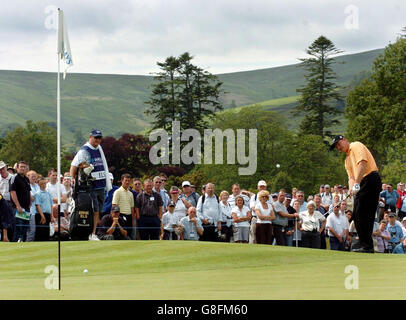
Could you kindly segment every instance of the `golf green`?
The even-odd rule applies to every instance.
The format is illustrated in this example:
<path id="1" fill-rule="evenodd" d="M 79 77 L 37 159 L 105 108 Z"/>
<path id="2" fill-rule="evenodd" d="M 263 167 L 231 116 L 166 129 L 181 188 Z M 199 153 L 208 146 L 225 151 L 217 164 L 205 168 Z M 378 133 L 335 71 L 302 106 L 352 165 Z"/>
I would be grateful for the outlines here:
<path id="1" fill-rule="evenodd" d="M 406 299 L 406 277 L 401 275 L 406 263 L 406 257 L 402 255 L 367 254 L 277 246 L 183 241 L 94 241 L 90 242 L 61 242 L 61 291 L 52 289 L 52 284 L 57 284 L 54 271 L 58 265 L 58 242 L 0 243 L 0 299 L 7 299 L 156 299 L 182 300 L 189 299 L 234 299 L 238 300 L 311 299 Z"/>

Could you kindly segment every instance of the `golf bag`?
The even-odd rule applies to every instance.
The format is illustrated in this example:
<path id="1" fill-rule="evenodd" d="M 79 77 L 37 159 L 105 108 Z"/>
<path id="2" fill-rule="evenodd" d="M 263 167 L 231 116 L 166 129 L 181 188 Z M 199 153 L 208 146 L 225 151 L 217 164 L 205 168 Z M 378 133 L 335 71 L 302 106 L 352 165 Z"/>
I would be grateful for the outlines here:
<path id="1" fill-rule="evenodd" d="M 73 195 L 72 197 L 74 201 L 75 206 L 70 218 L 70 226 L 69 230 L 72 240 L 88 240 L 89 235 L 93 232 L 94 219 L 94 215 L 93 204 L 92 199 L 90 194 L 92 178 L 90 174 L 86 174 L 83 169 L 79 169 L 79 171 L 75 183 Z"/>

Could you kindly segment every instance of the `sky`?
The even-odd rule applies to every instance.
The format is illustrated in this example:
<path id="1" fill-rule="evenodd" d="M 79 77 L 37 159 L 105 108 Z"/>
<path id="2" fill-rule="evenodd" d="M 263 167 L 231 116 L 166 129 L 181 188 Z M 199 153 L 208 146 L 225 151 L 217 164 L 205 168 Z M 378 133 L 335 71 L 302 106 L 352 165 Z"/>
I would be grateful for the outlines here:
<path id="1" fill-rule="evenodd" d="M 3 2 L 0 11 L 0 70 L 21 70 L 57 72 L 57 25 L 56 12 L 58 7 L 64 11 L 74 65 L 68 72 L 83 73 L 149 75 L 158 71 L 157 62 L 163 62 L 167 56 L 178 56 L 187 51 L 194 57 L 193 63 L 214 74 L 253 70 L 298 63 L 300 58 L 306 57 L 305 49 L 320 35 L 324 35 L 346 54 L 382 48 L 395 41 L 397 36 L 406 25 L 406 0 L 400 0 L 235 0 L 72 0 L 66 1 L 48 0 L 10 0 Z"/>

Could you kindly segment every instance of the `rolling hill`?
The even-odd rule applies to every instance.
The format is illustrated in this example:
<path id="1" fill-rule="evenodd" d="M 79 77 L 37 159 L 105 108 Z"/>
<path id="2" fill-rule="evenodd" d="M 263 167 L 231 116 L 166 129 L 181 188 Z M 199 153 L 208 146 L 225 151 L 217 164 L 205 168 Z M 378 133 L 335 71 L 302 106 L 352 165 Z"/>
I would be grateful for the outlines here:
<path id="1" fill-rule="evenodd" d="M 150 86 L 153 81 L 153 76 L 70 73 L 61 83 L 62 143 L 66 146 L 72 145 L 76 132 L 86 137 L 88 130 L 96 126 L 102 130 L 105 136 L 110 135 L 117 136 L 124 132 L 137 133 L 149 128 L 150 119 L 143 113 L 147 107 L 145 103 L 150 94 Z M 0 108 L 2 112 L 0 119 L 0 135 L 4 135 L 9 129 L 22 124 L 27 120 L 56 122 L 56 73 L 0 70 Z M 217 75 L 224 85 L 225 94 L 222 98 L 224 108 L 239 107 L 258 103 L 279 112 L 286 112 L 286 107 L 291 108 L 294 104 L 297 97 L 296 89 L 303 85 L 304 81 L 302 69 L 297 64 L 243 72 L 239 72 Z M 373 62 L 384 49 L 378 49 L 361 53 L 339 56 L 335 67 L 340 85 L 346 86 L 361 72 L 370 70 Z"/>

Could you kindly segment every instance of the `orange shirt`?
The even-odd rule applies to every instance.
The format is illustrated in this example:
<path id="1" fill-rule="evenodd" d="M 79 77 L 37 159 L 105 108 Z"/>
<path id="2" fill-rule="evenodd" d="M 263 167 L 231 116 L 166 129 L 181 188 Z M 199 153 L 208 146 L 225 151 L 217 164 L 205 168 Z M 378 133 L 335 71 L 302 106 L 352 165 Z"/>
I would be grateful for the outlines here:
<path id="1" fill-rule="evenodd" d="M 349 178 L 355 178 L 357 173 L 357 168 L 360 161 L 365 160 L 366 162 L 366 171 L 362 178 L 363 178 L 369 174 L 374 171 L 378 171 L 376 163 L 372 155 L 366 146 L 360 142 L 354 142 L 350 144 L 345 161 L 345 168 L 347 172 Z"/>

